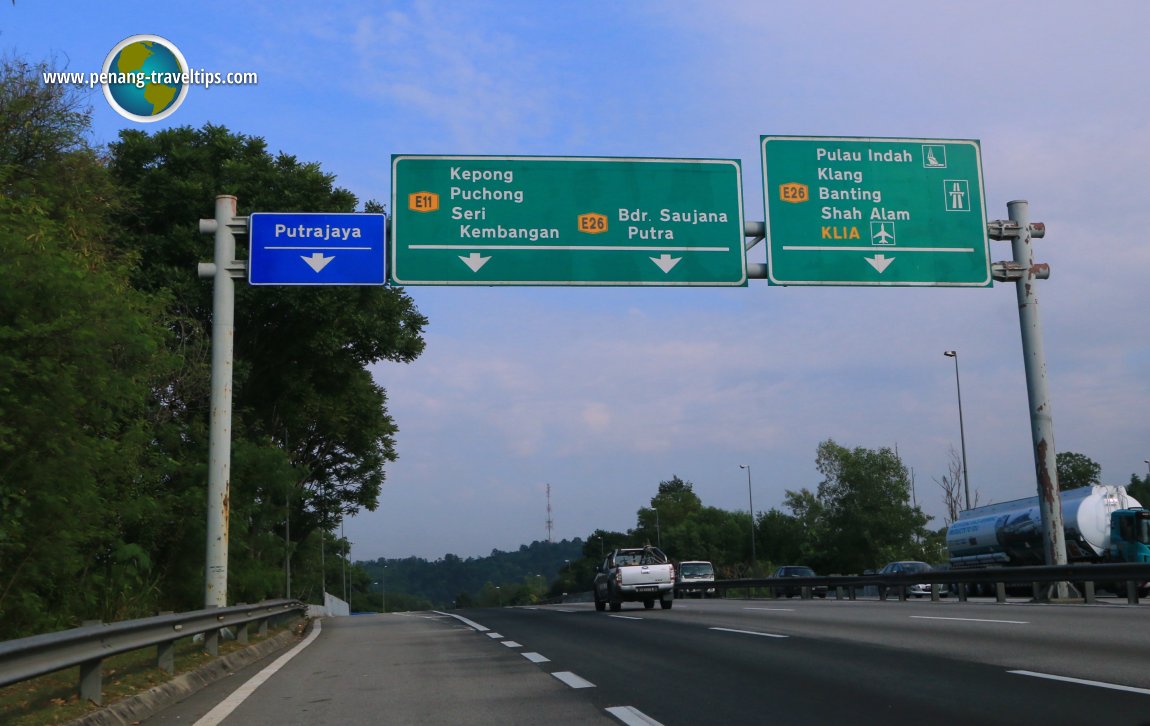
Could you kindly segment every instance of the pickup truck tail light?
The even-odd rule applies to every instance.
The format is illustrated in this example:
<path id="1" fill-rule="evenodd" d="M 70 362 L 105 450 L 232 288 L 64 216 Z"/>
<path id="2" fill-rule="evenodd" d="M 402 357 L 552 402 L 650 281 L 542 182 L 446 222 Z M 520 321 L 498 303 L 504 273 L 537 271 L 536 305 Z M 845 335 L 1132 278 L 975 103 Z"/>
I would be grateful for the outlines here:
<path id="1" fill-rule="evenodd" d="M 616 569 L 614 578 L 617 585 L 622 585 L 622 572 L 620 569 Z"/>
<path id="2" fill-rule="evenodd" d="M 669 566 L 670 575 L 670 579 L 672 583 L 675 582 L 676 578 L 676 573 L 673 564 Z"/>

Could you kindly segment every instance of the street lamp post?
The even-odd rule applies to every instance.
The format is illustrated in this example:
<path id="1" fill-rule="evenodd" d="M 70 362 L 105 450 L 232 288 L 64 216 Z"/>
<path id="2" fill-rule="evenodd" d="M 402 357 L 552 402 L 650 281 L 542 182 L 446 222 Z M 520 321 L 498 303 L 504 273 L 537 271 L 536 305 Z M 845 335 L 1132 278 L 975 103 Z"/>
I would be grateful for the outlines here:
<path id="1" fill-rule="evenodd" d="M 956 384 L 960 425 L 960 440 L 962 455 L 962 465 L 965 493 L 965 504 L 968 511 L 971 507 L 965 442 L 960 381 L 958 365 L 958 358 L 957 351 L 944 351 L 944 356 L 953 358 L 955 365 Z"/>
<path id="2" fill-rule="evenodd" d="M 385 582 L 384 575 L 385 567 L 384 565 L 384 570 L 381 570 L 381 579 L 378 583 L 381 589 L 381 614 L 386 612 L 386 605 Z"/>
<path id="3" fill-rule="evenodd" d="M 751 519 L 751 562 L 753 567 L 756 561 L 755 540 L 755 527 L 751 478 L 751 464 L 738 466 L 742 469 L 746 469 L 747 473 L 749 503 Z"/>

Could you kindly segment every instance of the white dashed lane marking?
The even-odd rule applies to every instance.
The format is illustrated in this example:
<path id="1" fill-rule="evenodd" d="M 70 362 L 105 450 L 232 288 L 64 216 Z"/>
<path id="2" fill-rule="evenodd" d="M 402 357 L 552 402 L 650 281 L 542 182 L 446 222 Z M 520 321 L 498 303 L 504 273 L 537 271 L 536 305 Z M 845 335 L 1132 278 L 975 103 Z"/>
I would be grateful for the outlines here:
<path id="1" fill-rule="evenodd" d="M 553 672 L 551 675 L 572 688 L 589 688 L 596 687 L 594 684 L 569 671 Z"/>
<path id="2" fill-rule="evenodd" d="M 634 707 L 626 706 L 606 708 L 607 712 L 614 716 L 628 726 L 662 726 L 661 722 L 654 720 Z"/>
<path id="3" fill-rule="evenodd" d="M 795 608 L 778 608 L 756 607 L 745 607 L 744 610 L 765 611 L 770 611 L 793 612 Z"/>
<path id="4" fill-rule="evenodd" d="M 775 638 L 785 638 L 790 637 L 785 635 L 760 632 L 725 628 L 719 627 L 711 627 L 710 630 L 733 633 Z"/>

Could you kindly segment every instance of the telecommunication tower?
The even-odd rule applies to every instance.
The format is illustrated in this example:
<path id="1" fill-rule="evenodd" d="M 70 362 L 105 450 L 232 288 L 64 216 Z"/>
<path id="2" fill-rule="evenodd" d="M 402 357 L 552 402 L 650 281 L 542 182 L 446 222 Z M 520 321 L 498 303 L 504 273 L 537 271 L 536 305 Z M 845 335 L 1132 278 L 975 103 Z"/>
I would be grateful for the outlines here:
<path id="1" fill-rule="evenodd" d="M 546 486 L 547 502 L 547 517 L 546 521 L 547 531 L 547 542 L 552 544 L 552 531 L 553 525 L 551 503 L 551 497 L 550 499 L 551 488 L 549 482 Z"/>

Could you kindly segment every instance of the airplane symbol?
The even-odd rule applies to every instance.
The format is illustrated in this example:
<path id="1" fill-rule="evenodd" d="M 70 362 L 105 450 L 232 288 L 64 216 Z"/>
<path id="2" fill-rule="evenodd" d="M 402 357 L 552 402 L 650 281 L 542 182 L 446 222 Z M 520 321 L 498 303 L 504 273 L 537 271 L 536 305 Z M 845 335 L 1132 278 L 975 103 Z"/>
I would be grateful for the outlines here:
<path id="1" fill-rule="evenodd" d="M 895 236 L 886 230 L 886 224 L 881 224 L 878 232 L 872 235 L 872 244 L 877 245 L 891 245 L 895 244 Z"/>

